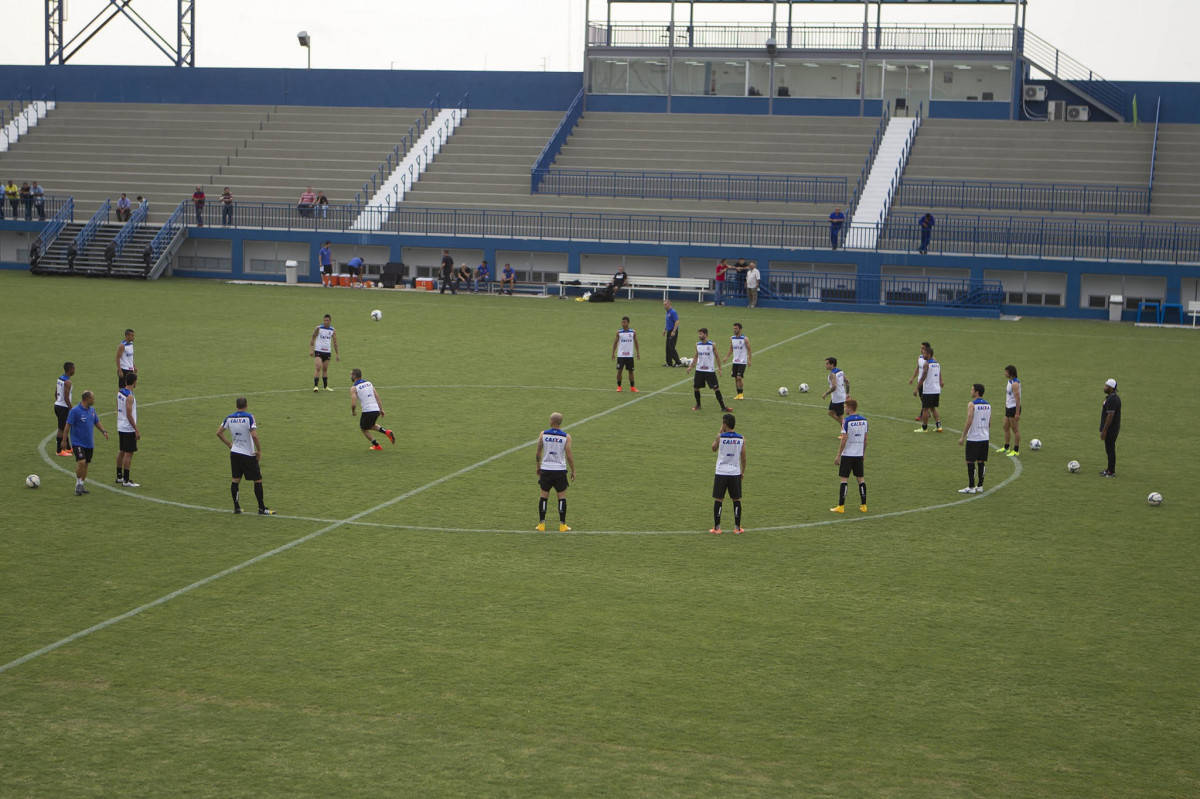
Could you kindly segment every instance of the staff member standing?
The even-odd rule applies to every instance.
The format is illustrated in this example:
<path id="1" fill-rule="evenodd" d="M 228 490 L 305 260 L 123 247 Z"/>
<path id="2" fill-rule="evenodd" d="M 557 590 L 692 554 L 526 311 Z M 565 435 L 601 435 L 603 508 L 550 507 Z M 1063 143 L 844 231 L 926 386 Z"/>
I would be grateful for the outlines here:
<path id="1" fill-rule="evenodd" d="M 85 486 L 88 468 L 94 453 L 94 439 L 93 428 L 100 430 L 106 441 L 109 437 L 108 433 L 101 424 L 94 408 L 94 393 L 86 390 L 81 397 L 81 402 L 69 411 L 66 423 L 70 430 L 70 439 L 73 445 L 73 452 L 76 459 L 76 481 L 75 492 L 77 496 L 89 493 Z"/>
<path id="2" fill-rule="evenodd" d="M 683 365 L 676 348 L 679 334 L 679 327 L 680 321 L 679 314 L 673 308 L 669 300 L 663 300 L 663 306 L 666 310 L 665 328 L 663 334 L 666 340 L 666 348 L 665 353 L 666 359 L 665 366 L 672 367 Z"/>
<path id="3" fill-rule="evenodd" d="M 1105 398 L 1102 408 L 1100 427 L 1100 439 L 1104 441 L 1107 458 L 1107 468 L 1099 473 L 1102 477 L 1115 477 L 1116 451 L 1116 441 L 1120 431 L 1121 419 L 1121 400 L 1117 393 L 1117 380 L 1109 378 L 1104 385 Z"/>

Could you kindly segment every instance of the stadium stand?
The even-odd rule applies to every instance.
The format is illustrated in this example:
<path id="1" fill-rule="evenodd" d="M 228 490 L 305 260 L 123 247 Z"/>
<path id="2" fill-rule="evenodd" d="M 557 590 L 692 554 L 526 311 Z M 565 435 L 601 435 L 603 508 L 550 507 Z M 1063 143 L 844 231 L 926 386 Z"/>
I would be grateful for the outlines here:
<path id="1" fill-rule="evenodd" d="M 1200 127 L 1195 125 L 1165 124 L 1160 128 L 1150 216 L 1157 218 L 1195 221 L 1200 219 Z"/>

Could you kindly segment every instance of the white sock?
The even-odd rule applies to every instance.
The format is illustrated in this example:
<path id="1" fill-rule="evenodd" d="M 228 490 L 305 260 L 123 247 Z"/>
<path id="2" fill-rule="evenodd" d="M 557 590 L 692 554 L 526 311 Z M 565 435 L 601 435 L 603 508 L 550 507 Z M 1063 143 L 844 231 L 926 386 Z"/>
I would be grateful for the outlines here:
<path id="1" fill-rule="evenodd" d="M 85 482 L 83 478 L 78 478 L 77 476 L 77 486 L 83 486 Z"/>

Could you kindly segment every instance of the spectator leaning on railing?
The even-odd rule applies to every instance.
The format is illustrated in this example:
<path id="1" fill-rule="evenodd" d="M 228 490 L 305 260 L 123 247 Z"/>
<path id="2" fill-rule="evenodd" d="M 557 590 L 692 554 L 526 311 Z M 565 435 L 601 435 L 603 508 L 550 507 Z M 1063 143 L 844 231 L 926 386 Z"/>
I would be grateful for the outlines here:
<path id="1" fill-rule="evenodd" d="M 46 220 L 45 209 L 45 193 L 43 187 L 40 186 L 36 180 L 32 183 L 31 193 L 34 207 L 40 221 Z"/>
<path id="2" fill-rule="evenodd" d="M 316 203 L 318 216 L 323 219 L 327 218 L 328 212 L 329 200 L 323 191 L 319 191 L 317 195 Z"/>
<path id="3" fill-rule="evenodd" d="M 225 187 L 221 196 L 222 209 L 222 225 L 232 225 L 234 212 L 234 199 L 230 187 Z"/>
<path id="4" fill-rule="evenodd" d="M 16 183 L 11 178 L 4 186 L 4 195 L 8 202 L 12 216 L 15 220 L 18 214 L 20 190 Z"/>
<path id="5" fill-rule="evenodd" d="M 29 182 L 24 182 L 19 189 L 19 195 L 21 203 L 24 208 L 24 216 L 26 221 L 32 221 L 32 191 Z"/>
<path id="6" fill-rule="evenodd" d="M 193 204 L 194 204 L 197 226 L 203 226 L 203 214 L 206 196 L 201 186 L 197 185 L 192 197 Z"/>

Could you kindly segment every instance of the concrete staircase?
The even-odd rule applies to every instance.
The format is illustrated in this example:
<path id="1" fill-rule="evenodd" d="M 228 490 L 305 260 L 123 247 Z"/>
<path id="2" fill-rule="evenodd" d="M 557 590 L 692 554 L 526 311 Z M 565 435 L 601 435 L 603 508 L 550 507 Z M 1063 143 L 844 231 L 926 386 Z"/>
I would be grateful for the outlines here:
<path id="1" fill-rule="evenodd" d="M 1194 221 L 1200 220 L 1200 125 L 1168 124 L 1160 127 L 1150 218 L 1154 220 L 1164 219 Z M 1152 136 L 1153 125 L 1143 126 L 1149 129 Z"/>
<path id="2" fill-rule="evenodd" d="M 75 274 L 97 276 L 106 276 L 110 274 L 104 256 L 105 247 L 115 238 L 122 228 L 120 224 L 101 225 L 94 240 L 82 251 L 77 254 L 73 271 L 68 268 L 67 254 L 69 246 L 86 223 L 73 223 L 65 226 L 52 245 L 39 262 L 37 274 Z M 111 276 L 146 278 L 146 271 L 141 252 L 160 230 L 159 226 L 141 226 L 124 246 L 121 256 L 115 259 Z"/>

